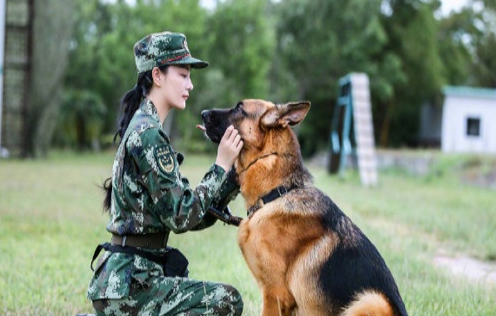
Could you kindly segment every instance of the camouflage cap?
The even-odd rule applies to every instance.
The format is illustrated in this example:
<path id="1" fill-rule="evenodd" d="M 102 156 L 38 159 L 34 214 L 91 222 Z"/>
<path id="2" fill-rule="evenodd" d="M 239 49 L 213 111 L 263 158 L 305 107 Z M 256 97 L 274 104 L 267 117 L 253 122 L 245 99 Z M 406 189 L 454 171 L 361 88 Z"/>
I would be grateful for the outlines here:
<path id="1" fill-rule="evenodd" d="M 192 68 L 203 68 L 208 67 L 209 63 L 192 57 L 188 47 L 185 35 L 180 33 L 165 32 L 151 34 L 138 41 L 134 46 L 134 51 L 136 66 L 139 74 L 163 65 L 191 65 Z"/>

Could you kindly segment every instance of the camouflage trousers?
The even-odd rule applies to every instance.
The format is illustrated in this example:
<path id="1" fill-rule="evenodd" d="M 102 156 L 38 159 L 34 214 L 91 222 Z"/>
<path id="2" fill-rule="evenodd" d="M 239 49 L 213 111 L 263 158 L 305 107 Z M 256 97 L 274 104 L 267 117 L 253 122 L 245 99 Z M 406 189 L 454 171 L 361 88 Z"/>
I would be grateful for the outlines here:
<path id="1" fill-rule="evenodd" d="M 243 301 L 238 291 L 233 287 L 229 285 L 218 283 L 197 281 L 186 278 L 170 278 L 162 276 L 158 276 L 153 281 L 144 286 L 143 284 L 132 284 L 130 290 L 129 297 L 121 299 L 115 299 L 97 300 L 93 301 L 93 305 L 98 316 L 110 316 L 139 315 L 154 316 L 171 315 L 190 316 L 197 315 L 230 316 L 241 315 L 243 308 Z"/>

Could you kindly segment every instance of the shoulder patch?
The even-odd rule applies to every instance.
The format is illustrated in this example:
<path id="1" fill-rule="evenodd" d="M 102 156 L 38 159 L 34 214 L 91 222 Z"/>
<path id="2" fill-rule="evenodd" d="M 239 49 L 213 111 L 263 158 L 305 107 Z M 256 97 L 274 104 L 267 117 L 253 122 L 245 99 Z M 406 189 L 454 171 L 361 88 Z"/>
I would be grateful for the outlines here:
<path id="1" fill-rule="evenodd" d="M 158 146 L 154 149 L 154 153 L 157 163 L 159 167 L 162 172 L 169 173 L 173 172 L 175 168 L 174 153 L 170 145 L 164 144 L 159 146 Z"/>

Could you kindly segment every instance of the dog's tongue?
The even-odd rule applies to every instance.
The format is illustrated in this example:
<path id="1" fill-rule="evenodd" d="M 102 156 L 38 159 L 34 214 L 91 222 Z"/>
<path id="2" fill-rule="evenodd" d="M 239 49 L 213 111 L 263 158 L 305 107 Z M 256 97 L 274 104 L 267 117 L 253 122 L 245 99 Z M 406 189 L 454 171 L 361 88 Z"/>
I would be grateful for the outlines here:
<path id="1" fill-rule="evenodd" d="M 197 128 L 203 131 L 204 133 L 206 130 L 205 126 L 198 124 L 197 123 L 196 128 Z"/>

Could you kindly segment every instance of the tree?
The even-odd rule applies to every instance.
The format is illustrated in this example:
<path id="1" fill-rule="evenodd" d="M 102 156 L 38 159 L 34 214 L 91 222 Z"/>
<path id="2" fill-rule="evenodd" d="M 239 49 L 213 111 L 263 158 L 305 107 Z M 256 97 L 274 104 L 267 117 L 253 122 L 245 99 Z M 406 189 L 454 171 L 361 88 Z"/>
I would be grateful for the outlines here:
<path id="1" fill-rule="evenodd" d="M 443 67 L 440 59 L 437 40 L 438 28 L 438 23 L 434 15 L 440 4 L 438 0 L 425 1 L 421 0 L 388 0 L 390 13 L 383 16 L 383 24 L 389 40 L 384 49 L 384 53 L 391 53 L 401 58 L 401 70 L 404 75 L 404 80 L 394 82 L 394 94 L 388 102 L 376 102 L 376 109 L 385 114 L 382 120 L 376 121 L 376 126 L 379 126 L 380 132 L 379 143 L 383 146 L 415 145 L 417 139 L 421 105 L 425 102 L 435 102 L 439 96 L 443 85 Z"/>
<path id="2" fill-rule="evenodd" d="M 444 19 L 440 20 L 440 29 L 438 41 L 440 44 L 440 55 L 445 67 L 445 83 L 451 85 L 461 85 L 478 86 L 490 88 L 496 88 L 496 64 L 493 51 L 496 44 L 496 1 L 492 0 L 473 0 L 468 4 L 459 12 L 454 12 Z"/>
<path id="3" fill-rule="evenodd" d="M 309 155 L 327 144 L 332 114 L 338 91 L 337 83 L 339 79 L 351 72 L 365 72 L 371 77 L 373 92 L 381 98 L 388 98 L 392 93 L 392 83 L 400 76 L 398 57 L 385 51 L 388 38 L 380 19 L 381 0 L 367 1 L 356 0 L 344 1 L 312 0 L 288 0 L 279 3 L 278 7 L 277 30 L 278 46 L 277 58 L 282 58 L 282 64 L 294 80 L 296 89 L 287 93 L 286 99 L 307 99 L 312 101 L 312 108 L 299 131 L 300 140 L 304 154 Z M 288 80 L 288 74 L 282 73 L 278 79 Z"/>
<path id="4" fill-rule="evenodd" d="M 73 1 L 59 0 L 48 0 L 44 1 L 34 1 L 34 10 L 35 14 L 33 24 L 31 74 L 28 91 L 27 104 L 22 144 L 22 157 L 35 157 L 46 154 L 53 135 L 58 111 L 61 103 L 63 80 L 67 65 L 69 41 L 71 37 L 73 21 L 72 17 L 73 11 Z"/>
<path id="5" fill-rule="evenodd" d="M 89 90 L 66 90 L 64 94 L 62 105 L 60 110 L 58 123 L 59 131 L 55 136 L 55 140 L 60 145 L 68 147 L 75 147 L 80 150 L 84 150 L 90 148 L 97 150 L 101 147 L 98 138 L 101 134 L 103 127 L 104 116 L 106 112 L 104 104 L 99 95 Z"/>
<path id="6" fill-rule="evenodd" d="M 218 79 L 222 80 L 221 85 L 225 86 L 216 100 L 223 100 L 224 104 L 219 106 L 229 106 L 243 98 L 266 98 L 269 91 L 268 73 L 271 64 L 274 51 L 274 36 L 268 13 L 268 7 L 270 3 L 266 0 L 252 0 L 244 1 L 230 0 L 218 4 L 216 11 L 208 18 L 210 47 L 208 57 L 213 69 L 222 72 Z"/>
<path id="7" fill-rule="evenodd" d="M 494 49 L 496 46 L 496 0 L 485 0 L 483 1 L 472 1 L 475 2 L 479 2 L 482 8 L 479 14 L 480 19 L 475 23 L 479 28 L 478 36 L 474 36 L 473 47 L 474 47 L 475 55 L 472 71 L 475 76 L 475 85 L 490 88 L 496 88 L 496 59 L 494 55 Z"/>
<path id="8" fill-rule="evenodd" d="M 192 75 L 195 88 L 188 102 L 188 110 L 172 117 L 173 127 L 169 134 L 182 150 L 205 150 L 208 145 L 192 126 L 200 120 L 200 112 L 205 108 L 230 106 L 242 98 L 267 98 L 276 102 L 305 99 L 312 101 L 312 109 L 298 131 L 303 153 L 307 156 L 327 145 L 333 111 L 338 92 L 338 79 L 352 72 L 363 72 L 369 75 L 376 137 L 381 146 L 415 145 L 418 132 L 420 107 L 427 102 L 441 105 L 442 87 L 447 84 L 460 84 L 496 86 L 496 70 L 492 50 L 495 44 L 495 0 L 472 0 L 484 4 L 482 13 L 468 6 L 463 11 L 444 18 L 435 15 L 440 5 L 440 0 L 286 0 L 282 1 L 260 0 L 218 0 L 211 12 L 199 5 L 199 0 L 142 0 L 130 1 L 75 0 L 77 4 L 75 33 L 71 41 L 70 68 L 66 75 L 67 90 L 86 90 L 97 95 L 106 107 L 103 130 L 106 135 L 115 133 L 117 108 L 122 95 L 134 86 L 136 78 L 132 47 L 139 38 L 153 32 L 167 30 L 184 32 L 187 36 L 193 55 L 210 62 L 210 67 L 201 71 L 193 70 Z"/>
<path id="9" fill-rule="evenodd" d="M 439 45 L 439 55 L 443 64 L 443 83 L 446 85 L 469 85 L 473 84 L 473 76 L 469 75 L 471 65 L 473 58 L 471 51 L 472 50 L 468 45 L 474 35 L 480 32 L 475 26 L 473 22 L 476 17 L 473 9 L 468 7 L 459 12 L 454 12 L 439 21 L 439 30 L 437 38 Z"/>
<path id="10" fill-rule="evenodd" d="M 198 0 L 185 0 L 181 1 L 167 0 L 163 1 L 145 0 L 138 0 L 133 4 L 120 0 L 114 3 L 100 0 L 78 0 L 76 31 L 72 41 L 70 60 L 71 67 L 65 76 L 68 89 L 92 91 L 98 95 L 106 107 L 103 132 L 111 134 L 115 133 L 118 108 L 121 97 L 135 85 L 137 76 L 133 53 L 133 46 L 139 39 L 151 33 L 165 31 L 173 31 L 185 33 L 192 45 L 193 53 L 205 50 L 205 23 L 206 13 L 205 9 L 199 6 Z M 193 93 L 188 104 L 194 104 L 196 97 Z M 189 118 L 176 118 L 180 121 Z M 182 126 L 178 121 L 177 127 Z M 189 137 L 186 133 L 181 136 Z"/>

